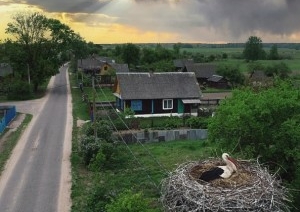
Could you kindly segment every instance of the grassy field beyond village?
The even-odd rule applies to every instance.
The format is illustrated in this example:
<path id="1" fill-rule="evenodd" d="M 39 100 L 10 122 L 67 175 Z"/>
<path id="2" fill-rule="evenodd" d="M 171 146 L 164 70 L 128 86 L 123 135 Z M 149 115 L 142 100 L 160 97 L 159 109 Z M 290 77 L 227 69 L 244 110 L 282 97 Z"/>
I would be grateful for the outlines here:
<path id="1" fill-rule="evenodd" d="M 248 63 L 243 59 L 236 59 L 241 56 L 243 52 L 243 48 L 215 48 L 196 47 L 192 48 L 182 48 L 181 51 L 184 52 L 196 54 L 201 54 L 205 56 L 214 55 L 222 55 L 223 53 L 227 54 L 228 58 L 229 59 L 218 59 L 211 63 L 220 64 L 237 65 L 240 69 L 243 72 L 247 71 L 247 69 Z M 263 65 L 269 65 L 275 63 L 283 62 L 287 64 L 289 68 L 293 71 L 299 71 L 300 73 L 300 50 L 285 48 L 278 48 L 278 54 L 284 58 L 286 59 L 278 60 L 258 60 L 257 62 L 261 63 Z M 264 48 L 265 52 L 269 53 L 270 49 L 271 48 Z"/>
<path id="2" fill-rule="evenodd" d="M 82 102 L 80 89 L 76 88 L 72 88 L 73 108 L 73 116 L 74 120 L 73 137 L 72 166 L 72 199 L 73 203 L 72 212 L 91 211 L 96 211 L 111 200 L 108 199 L 115 197 L 115 195 L 127 189 L 133 190 L 135 192 L 142 192 L 145 198 L 151 199 L 153 211 L 161 211 L 161 207 L 158 200 L 160 196 L 160 181 L 164 178 L 180 164 L 190 161 L 194 161 L 206 157 L 215 155 L 213 147 L 208 145 L 206 141 L 181 141 L 141 144 L 124 145 L 122 153 L 114 160 L 119 162 L 112 164 L 110 168 L 105 170 L 93 171 L 87 169 L 78 151 L 78 136 L 80 136 L 80 129 L 76 125 L 77 119 L 88 119 L 86 103 Z M 76 87 L 76 77 L 74 74 L 71 78 L 71 87 Z"/>

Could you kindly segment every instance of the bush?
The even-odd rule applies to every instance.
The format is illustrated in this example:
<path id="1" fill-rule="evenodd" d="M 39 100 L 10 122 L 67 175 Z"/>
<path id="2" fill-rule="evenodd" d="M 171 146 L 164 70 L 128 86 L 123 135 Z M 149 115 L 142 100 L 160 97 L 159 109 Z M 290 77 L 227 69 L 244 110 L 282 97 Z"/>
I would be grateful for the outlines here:
<path id="1" fill-rule="evenodd" d="M 91 164 L 90 163 L 98 153 L 99 150 L 101 145 L 101 142 L 99 138 L 96 139 L 94 136 L 87 136 L 85 135 L 81 137 L 80 142 L 80 150 L 79 150 L 82 155 L 84 164 L 87 165 Z"/>
<path id="2" fill-rule="evenodd" d="M 27 100 L 32 98 L 33 96 L 33 94 L 30 85 L 26 82 L 19 80 L 17 80 L 13 82 L 15 83 L 10 84 L 9 89 L 8 95 L 7 96 L 8 100 Z"/>
<path id="3" fill-rule="evenodd" d="M 94 123 L 90 123 L 84 126 L 83 131 L 84 129 L 84 134 L 87 136 L 94 136 L 94 133 L 96 127 L 97 137 L 108 142 L 111 142 L 112 138 L 111 139 L 112 131 L 112 127 L 111 127 L 109 122 L 104 120 L 100 120 Z"/>
<path id="4" fill-rule="evenodd" d="M 142 193 L 141 192 L 137 193 L 132 192 L 134 191 L 129 190 L 125 190 L 125 191 L 118 195 L 116 199 L 115 199 L 109 204 L 105 207 L 107 212 L 146 212 L 155 211 L 152 209 L 148 209 L 149 207 L 149 203 L 150 201 L 146 198 L 144 198 Z"/>
<path id="5" fill-rule="evenodd" d="M 223 151 L 233 151 L 240 154 L 244 154 L 244 157 L 248 157 L 255 158 L 260 157 L 261 161 L 269 165 L 270 170 L 278 173 L 285 183 L 289 183 L 294 190 L 299 190 L 300 175 L 298 167 L 300 162 L 300 156 L 299 152 L 300 148 L 300 101 L 299 91 L 290 83 L 278 80 L 274 82 L 273 86 L 267 89 L 256 90 L 246 89 L 234 91 L 232 97 L 224 100 L 218 108 L 215 116 L 211 118 L 208 126 L 209 136 L 209 140 L 218 143 Z M 299 204 L 299 194 L 294 204 Z"/>
<path id="6" fill-rule="evenodd" d="M 208 119 L 203 117 L 191 117 L 186 120 L 186 125 L 190 127 L 190 128 L 197 129 L 207 129 L 208 121 Z"/>

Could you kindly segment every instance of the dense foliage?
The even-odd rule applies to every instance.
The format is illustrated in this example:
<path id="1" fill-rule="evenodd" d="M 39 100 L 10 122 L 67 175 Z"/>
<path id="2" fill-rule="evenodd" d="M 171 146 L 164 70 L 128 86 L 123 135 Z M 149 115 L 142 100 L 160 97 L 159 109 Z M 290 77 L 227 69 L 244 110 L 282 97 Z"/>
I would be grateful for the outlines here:
<path id="1" fill-rule="evenodd" d="M 229 83 L 230 83 L 232 88 L 234 88 L 240 85 L 243 85 L 244 83 L 245 77 L 240 70 L 239 67 L 231 65 L 219 65 L 217 69 L 217 73 L 227 79 Z"/>
<path id="2" fill-rule="evenodd" d="M 274 172 L 277 171 L 284 181 L 289 184 L 294 189 L 300 189 L 299 179 L 300 175 L 297 167 L 300 167 L 300 99 L 299 90 L 293 87 L 292 83 L 284 82 L 277 80 L 272 87 L 254 91 L 250 88 L 243 89 L 234 91 L 232 98 L 225 99 L 218 108 L 214 117 L 208 125 L 209 137 L 210 141 L 218 142 L 221 149 L 238 154 L 242 155 L 247 158 L 255 158 L 260 157 L 260 161 L 266 163 Z M 300 195 L 296 192 L 294 204 L 299 202 Z"/>
<path id="3" fill-rule="evenodd" d="M 15 39 L 14 41 L 10 40 L 6 41 L 5 46 L 6 56 L 8 61 L 12 66 L 14 71 L 14 75 L 24 79 L 30 78 L 30 80 L 33 85 L 34 91 L 37 91 L 38 87 L 50 77 L 58 73 L 59 66 L 63 63 L 69 60 L 71 55 L 83 54 L 85 43 L 82 38 L 66 25 L 55 19 L 48 18 L 40 13 L 34 12 L 36 13 L 20 13 L 15 15 L 12 22 L 8 23 L 6 30 L 6 33 L 12 35 Z"/>
<path id="4" fill-rule="evenodd" d="M 264 59 L 266 58 L 266 54 L 264 50 L 263 51 L 263 46 L 261 38 L 254 36 L 250 36 L 247 41 L 244 48 L 243 54 L 245 59 L 249 61 L 253 61 L 257 60 Z"/>

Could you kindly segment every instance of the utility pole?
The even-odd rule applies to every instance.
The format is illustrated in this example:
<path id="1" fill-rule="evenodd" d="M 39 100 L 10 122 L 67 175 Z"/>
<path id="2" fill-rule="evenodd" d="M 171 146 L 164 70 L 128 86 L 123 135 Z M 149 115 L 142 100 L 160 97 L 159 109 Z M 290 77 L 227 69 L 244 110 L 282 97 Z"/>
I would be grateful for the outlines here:
<path id="1" fill-rule="evenodd" d="M 93 72 L 92 79 L 93 95 L 93 114 L 94 130 L 94 134 L 95 138 L 97 138 L 97 134 L 96 119 L 96 109 L 95 105 L 96 107 L 95 100 L 95 92 L 96 94 L 95 89 L 95 72 Z"/>
<path id="2" fill-rule="evenodd" d="M 31 82 L 30 81 L 30 75 L 29 64 L 27 62 L 27 70 L 28 76 L 28 80 L 29 86 Z"/>

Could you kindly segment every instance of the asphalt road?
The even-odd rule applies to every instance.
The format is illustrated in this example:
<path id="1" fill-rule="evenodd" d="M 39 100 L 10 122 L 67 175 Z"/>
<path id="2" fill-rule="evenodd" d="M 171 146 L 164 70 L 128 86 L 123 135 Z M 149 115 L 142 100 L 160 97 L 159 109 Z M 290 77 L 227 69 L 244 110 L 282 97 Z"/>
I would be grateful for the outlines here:
<path id="1" fill-rule="evenodd" d="M 69 92 L 68 77 L 66 73 L 67 66 L 60 68 L 60 73 L 51 79 L 47 95 L 43 99 L 27 102 L 16 102 L 17 111 L 25 112 L 33 114 L 33 119 L 23 134 L 12 154 L 0 179 L 0 212 L 57 212 L 69 211 L 70 203 L 69 188 L 70 190 L 70 168 L 69 157 L 71 149 L 71 136 L 72 122 L 71 113 L 72 109 Z"/>

